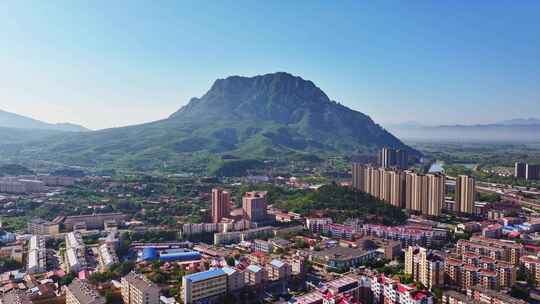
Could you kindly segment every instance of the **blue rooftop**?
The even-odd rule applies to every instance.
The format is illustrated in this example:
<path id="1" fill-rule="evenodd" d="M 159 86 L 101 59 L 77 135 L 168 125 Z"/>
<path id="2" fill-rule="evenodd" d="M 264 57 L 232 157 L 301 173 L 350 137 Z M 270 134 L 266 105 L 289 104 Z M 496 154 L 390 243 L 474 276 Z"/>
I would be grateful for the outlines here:
<path id="1" fill-rule="evenodd" d="M 262 270 L 262 268 L 256 265 L 250 265 L 246 268 L 250 271 L 254 272 L 258 272 Z"/>
<path id="2" fill-rule="evenodd" d="M 228 275 L 230 275 L 236 272 L 236 269 L 229 267 L 223 267 L 222 270 Z"/>
<path id="3" fill-rule="evenodd" d="M 214 269 L 206 271 L 195 273 L 184 277 L 187 281 L 194 282 L 202 281 L 216 277 L 221 276 L 227 274 L 221 269 Z"/>
<path id="4" fill-rule="evenodd" d="M 282 261 L 274 259 L 274 260 L 271 261 L 271 265 L 276 266 L 274 267 L 280 268 L 284 266 L 284 263 Z"/>

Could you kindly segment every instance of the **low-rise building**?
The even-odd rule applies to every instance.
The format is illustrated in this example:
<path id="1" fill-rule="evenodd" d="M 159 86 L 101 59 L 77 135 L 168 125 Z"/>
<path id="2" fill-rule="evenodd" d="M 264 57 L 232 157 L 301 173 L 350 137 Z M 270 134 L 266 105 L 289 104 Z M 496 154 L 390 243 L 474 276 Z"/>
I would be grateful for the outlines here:
<path id="1" fill-rule="evenodd" d="M 261 285 L 265 280 L 266 282 L 266 273 L 263 267 L 256 265 L 252 264 L 248 266 L 244 272 L 245 285 L 252 286 L 257 286 Z"/>
<path id="2" fill-rule="evenodd" d="M 288 279 L 291 275 L 292 273 L 292 269 L 291 265 L 287 263 L 280 260 L 275 259 L 266 265 L 266 268 L 267 278 L 272 281 Z"/>
<path id="3" fill-rule="evenodd" d="M 214 233 L 214 244 L 216 245 L 236 243 L 243 241 L 251 240 L 260 237 L 265 237 L 272 236 L 274 232 L 274 227 L 268 226 L 263 227 L 255 228 L 242 231 L 238 231 L 218 233 Z"/>
<path id="4" fill-rule="evenodd" d="M 106 271 L 113 265 L 119 262 L 119 260 L 115 250 L 113 246 L 107 244 L 103 244 L 99 246 L 98 251 L 98 260 L 101 272 L 102 271 Z"/>
<path id="5" fill-rule="evenodd" d="M 225 296 L 228 288 L 226 272 L 221 269 L 214 269 L 189 275 L 183 277 L 182 292 L 182 297 L 183 303 L 187 304 L 198 303 L 203 301 L 206 303 L 218 303 L 221 297 Z"/>
<path id="6" fill-rule="evenodd" d="M 59 234 L 59 225 L 56 223 L 37 218 L 33 219 L 28 222 L 27 227 L 27 232 L 34 235 L 55 235 Z"/>
<path id="7" fill-rule="evenodd" d="M 522 268 L 526 271 L 528 275 L 534 279 L 536 286 L 540 286 L 540 258 L 535 256 L 523 256 L 525 257 L 521 257 L 520 262 Z"/>
<path id="8" fill-rule="evenodd" d="M 104 298 L 95 290 L 88 284 L 85 281 L 75 278 L 72 283 L 65 288 L 66 298 L 66 304 L 105 304 L 106 302 Z"/>
<path id="9" fill-rule="evenodd" d="M 477 286 L 467 289 L 467 296 L 472 299 L 473 299 L 474 303 L 483 303 L 504 304 L 524 304 L 528 302 L 515 298 L 503 293 Z"/>
<path id="10" fill-rule="evenodd" d="M 32 304 L 31 298 L 22 290 L 16 289 L 14 289 L 0 296 L 0 304 Z"/>
<path id="11" fill-rule="evenodd" d="M 234 292 L 241 289 L 245 286 L 245 283 L 244 272 L 234 268 L 230 267 L 225 267 L 221 269 L 227 274 L 227 278 L 228 290 L 230 292 Z"/>
<path id="12" fill-rule="evenodd" d="M 66 245 L 66 249 L 64 258 L 65 262 L 64 261 L 66 271 L 78 272 L 86 268 L 87 264 L 86 257 L 86 247 L 79 232 L 71 232 L 66 235 L 65 239 Z"/>
<path id="13" fill-rule="evenodd" d="M 31 274 L 40 273 L 46 271 L 46 252 L 45 239 L 37 235 L 33 235 L 30 239 L 28 244 L 27 265 L 27 272 Z"/>
<path id="14" fill-rule="evenodd" d="M 125 276 L 121 280 L 121 291 L 122 297 L 124 304 L 160 304 L 160 290 L 158 286 L 152 282 L 147 279 L 144 275 L 132 272 Z"/>
<path id="15" fill-rule="evenodd" d="M 327 225 L 332 224 L 333 222 L 331 218 L 306 218 L 306 227 L 310 232 L 315 233 L 321 234 L 326 231 L 327 231 Z"/>
<path id="16" fill-rule="evenodd" d="M 310 257 L 311 261 L 326 268 L 341 269 L 347 269 L 351 267 L 357 267 L 364 263 L 370 261 L 382 254 L 375 250 L 367 250 L 360 248 L 335 247 L 323 250 L 311 252 Z"/>
<path id="17" fill-rule="evenodd" d="M 271 242 L 259 239 L 257 239 L 253 241 L 253 250 L 257 252 L 270 253 L 272 253 L 274 248 L 273 244 Z"/>

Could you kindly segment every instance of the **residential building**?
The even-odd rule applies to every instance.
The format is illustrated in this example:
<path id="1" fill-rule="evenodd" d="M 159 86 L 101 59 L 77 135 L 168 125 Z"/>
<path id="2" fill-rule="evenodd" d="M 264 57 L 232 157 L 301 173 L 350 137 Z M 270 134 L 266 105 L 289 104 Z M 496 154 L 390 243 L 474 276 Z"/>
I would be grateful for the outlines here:
<path id="1" fill-rule="evenodd" d="M 18 289 L 14 289 L 0 296 L 0 304 L 32 304 L 32 301 L 29 295 L 27 295 L 25 291 Z"/>
<path id="2" fill-rule="evenodd" d="M 152 282 L 147 279 L 144 275 L 132 272 L 125 276 L 121 280 L 121 291 L 122 297 L 124 304 L 160 304 L 160 290 L 158 286 Z"/>
<path id="3" fill-rule="evenodd" d="M 291 260 L 291 266 L 292 274 L 297 275 L 299 275 L 304 274 L 305 270 L 305 258 L 302 256 L 294 256 Z"/>
<path id="4" fill-rule="evenodd" d="M 428 180 L 428 196 L 427 207 L 422 206 L 422 213 L 426 215 L 434 216 L 438 216 L 441 214 L 441 210 L 445 200 L 445 176 L 441 174 L 427 174 L 426 176 Z"/>
<path id="5" fill-rule="evenodd" d="M 421 283 L 429 289 L 445 285 L 444 284 L 444 259 L 440 256 L 432 252 L 425 248 L 416 246 L 409 246 L 405 254 L 405 274 L 411 275 L 414 281 Z"/>
<path id="6" fill-rule="evenodd" d="M 475 304 L 479 303 L 494 304 L 526 304 L 527 302 L 520 299 L 517 299 L 505 294 L 491 290 L 479 287 L 476 287 L 468 290 L 467 295 L 451 290 L 444 290 L 442 297 L 442 304 Z"/>
<path id="7" fill-rule="evenodd" d="M 103 244 L 98 247 L 98 260 L 101 272 L 102 271 L 106 271 L 113 265 L 119 262 L 119 260 L 115 250 L 114 247 L 108 244 Z"/>
<path id="8" fill-rule="evenodd" d="M 219 233 L 214 233 L 214 245 L 237 243 L 253 239 L 260 237 L 265 237 L 272 236 L 275 228 L 270 226 L 266 226 L 262 227 L 256 228 L 240 231 L 227 232 Z"/>
<path id="9" fill-rule="evenodd" d="M 380 166 L 383 168 L 390 168 L 395 167 L 401 169 L 406 169 L 408 166 L 408 151 L 401 149 L 393 149 L 385 147 L 381 150 L 379 154 Z"/>
<path id="10" fill-rule="evenodd" d="M 38 235 L 55 235 L 59 234 L 59 224 L 50 222 L 42 219 L 36 218 L 31 220 L 30 220 L 27 225 L 27 231 L 29 234 Z"/>
<path id="11" fill-rule="evenodd" d="M 82 280 L 75 278 L 72 283 L 65 288 L 66 298 L 66 304 L 105 304 L 106 302 L 104 297 L 103 297 L 94 289 L 89 284 Z"/>
<path id="12" fill-rule="evenodd" d="M 406 190 L 405 192 L 406 182 L 406 176 L 405 172 L 401 171 L 390 171 L 386 174 L 390 174 L 390 196 L 388 202 L 392 205 L 399 208 L 405 208 L 405 198 Z"/>
<path id="13" fill-rule="evenodd" d="M 348 269 L 351 267 L 357 267 L 383 254 L 373 249 L 366 250 L 362 248 L 335 247 L 317 251 L 310 252 L 310 261 L 326 268 L 335 269 Z"/>
<path id="14" fill-rule="evenodd" d="M 413 285 L 400 284 L 399 281 L 381 275 L 371 277 L 370 287 L 371 291 L 371 301 L 375 304 L 384 304 L 388 303 L 397 304 L 430 304 L 434 303 L 434 297 L 430 292 L 416 289 Z"/>
<path id="15" fill-rule="evenodd" d="M 502 304 L 524 304 L 528 302 L 519 299 L 514 298 L 504 293 L 499 292 L 478 286 L 468 288 L 467 293 L 468 298 L 470 298 L 476 303 Z"/>
<path id="16" fill-rule="evenodd" d="M 526 163 L 526 177 L 524 177 L 528 180 L 539 180 L 540 178 L 540 164 L 536 164 L 534 165 Z"/>
<path id="17" fill-rule="evenodd" d="M 254 222 L 263 221 L 267 220 L 267 191 L 254 191 L 252 192 L 246 192 L 243 197 L 243 208 L 244 216 L 249 220 Z"/>
<path id="18" fill-rule="evenodd" d="M 86 268 L 87 264 L 86 257 L 86 248 L 81 236 L 79 232 L 71 232 L 65 235 L 66 250 L 64 256 L 65 262 L 65 270 L 69 272 L 69 271 L 78 272 Z"/>
<path id="19" fill-rule="evenodd" d="M 203 302 L 208 303 L 219 303 L 220 298 L 226 295 L 228 287 L 227 278 L 227 273 L 221 269 L 214 269 L 206 271 L 192 274 L 183 277 L 182 292 L 182 297 L 183 303 L 187 304 Z"/>
<path id="20" fill-rule="evenodd" d="M 27 272 L 31 274 L 45 272 L 46 270 L 46 252 L 45 239 L 38 235 L 32 235 L 28 243 L 27 266 Z"/>
<path id="21" fill-rule="evenodd" d="M 515 284 L 516 278 L 516 269 L 509 263 L 487 257 L 483 257 L 476 253 L 470 252 L 461 253 L 461 259 L 448 257 L 445 261 L 445 282 L 447 285 L 459 287 L 462 291 L 477 285 L 485 288 L 497 290 L 511 287 Z"/>
<path id="22" fill-rule="evenodd" d="M 515 163 L 514 177 L 518 179 L 525 179 L 526 177 L 526 163 L 518 162 Z"/>
<path id="23" fill-rule="evenodd" d="M 458 240 L 456 246 L 458 255 L 467 252 L 473 252 L 485 257 L 489 257 L 495 260 L 500 260 L 505 261 L 517 266 L 521 257 L 523 254 L 524 249 L 523 245 L 515 242 L 495 239 L 486 238 L 481 236 L 474 236 L 467 240 Z"/>
<path id="24" fill-rule="evenodd" d="M 290 277 L 292 273 L 292 268 L 290 264 L 286 262 L 279 260 L 275 259 L 266 265 L 266 271 L 268 280 L 274 281 L 277 280 L 281 280 L 286 279 Z"/>
<path id="25" fill-rule="evenodd" d="M 442 244 L 445 243 L 448 237 L 448 231 L 443 229 L 437 229 L 429 227 L 413 225 L 393 226 L 388 226 L 372 224 L 364 224 L 359 231 L 361 233 L 368 236 L 374 236 L 382 239 L 398 241 L 405 247 L 416 245 L 425 246 L 430 246 L 433 244 L 438 243 Z"/>
<path id="26" fill-rule="evenodd" d="M 231 267 L 225 267 L 221 269 L 227 274 L 227 279 L 228 291 L 230 292 L 234 292 L 244 288 L 245 284 L 244 271 L 239 270 Z"/>
<path id="27" fill-rule="evenodd" d="M 474 204 L 475 200 L 475 181 L 474 177 L 469 176 L 465 175 L 459 175 L 456 180 L 455 195 L 455 200 L 454 211 L 462 213 L 471 214 L 473 213 Z"/>
<path id="28" fill-rule="evenodd" d="M 310 232 L 319 234 L 323 234 L 328 229 L 328 225 L 333 223 L 332 219 L 330 218 L 306 218 L 306 228 L 311 231 Z"/>
<path id="29" fill-rule="evenodd" d="M 530 277 L 534 279 L 536 286 L 540 286 L 540 258 L 536 256 L 523 256 L 525 257 L 521 257 L 520 262 L 522 269 L 526 271 Z"/>
<path id="30" fill-rule="evenodd" d="M 229 212 L 230 196 L 228 192 L 218 188 L 214 188 L 212 191 L 211 203 L 211 207 L 212 223 L 218 223 L 224 218 L 229 216 Z"/>
<path id="31" fill-rule="evenodd" d="M 366 192 L 365 186 L 366 172 L 363 165 L 358 163 L 353 163 L 352 168 L 352 181 L 351 186 L 355 189 L 364 192 Z"/>
<path id="32" fill-rule="evenodd" d="M 253 264 L 252 264 L 248 266 L 244 272 L 245 285 L 252 286 L 260 286 L 267 279 L 265 270 L 261 266 Z"/>
<path id="33" fill-rule="evenodd" d="M 253 241 L 253 250 L 257 252 L 272 253 L 273 251 L 274 246 L 273 245 L 271 242 L 260 239 L 257 239 Z"/>
<path id="34" fill-rule="evenodd" d="M 99 213 L 97 214 L 67 216 L 64 220 L 64 226 L 67 231 L 72 231 L 76 225 L 82 224 L 87 229 L 104 229 L 104 222 L 112 220 L 116 222 L 118 226 L 123 225 L 127 217 L 124 213 Z"/>
<path id="35" fill-rule="evenodd" d="M 23 248 L 22 244 L 16 244 L 12 245 L 0 246 L 0 257 L 5 258 L 9 258 L 21 263 L 23 262 Z"/>

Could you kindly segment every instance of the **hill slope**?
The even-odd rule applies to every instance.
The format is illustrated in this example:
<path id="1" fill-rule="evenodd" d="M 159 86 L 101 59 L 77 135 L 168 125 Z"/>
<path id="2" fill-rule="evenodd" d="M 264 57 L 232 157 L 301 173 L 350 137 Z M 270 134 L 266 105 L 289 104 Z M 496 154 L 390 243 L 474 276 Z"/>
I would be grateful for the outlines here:
<path id="1" fill-rule="evenodd" d="M 80 132 L 89 130 L 82 126 L 74 124 L 68 123 L 60 123 L 54 124 L 48 123 L 6 111 L 0 110 L 0 127 L 6 128 L 27 129 L 46 130 L 63 131 Z"/>
<path id="2" fill-rule="evenodd" d="M 73 165 L 92 166 L 120 166 L 140 170 L 154 169 L 165 165 L 172 170 L 188 166 L 204 166 L 213 161 L 221 161 L 221 156 L 244 159 L 296 159 L 313 155 L 330 155 L 371 153 L 384 146 L 407 148 L 413 153 L 419 153 L 405 146 L 402 142 L 375 123 L 367 116 L 330 100 L 325 93 L 311 82 L 285 73 L 276 73 L 253 77 L 234 76 L 217 80 L 206 94 L 200 98 L 195 98 L 167 119 L 140 125 L 89 132 L 49 137 L 46 142 L 37 142 L 32 145 L 12 145 L 2 147 L 3 153 L 62 162 Z"/>

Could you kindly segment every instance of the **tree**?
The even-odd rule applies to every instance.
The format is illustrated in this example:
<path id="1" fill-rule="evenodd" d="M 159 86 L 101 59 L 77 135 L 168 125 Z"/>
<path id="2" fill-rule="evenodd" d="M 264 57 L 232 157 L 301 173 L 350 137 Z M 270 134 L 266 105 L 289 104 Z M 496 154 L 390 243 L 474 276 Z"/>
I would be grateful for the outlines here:
<path id="1" fill-rule="evenodd" d="M 227 265 L 232 267 L 235 266 L 235 261 L 234 257 L 230 256 L 229 255 L 226 259 Z"/>
<path id="2" fill-rule="evenodd" d="M 105 293 L 105 299 L 107 304 L 112 304 L 114 300 L 113 297 L 113 293 L 109 290 L 108 289 Z"/>
<path id="3" fill-rule="evenodd" d="M 61 286 L 69 285 L 73 281 L 76 276 L 77 275 L 73 272 L 69 272 L 71 273 L 67 274 L 58 281 L 58 284 Z"/>
<path id="4" fill-rule="evenodd" d="M 514 286 L 511 288 L 510 295 L 513 297 L 524 300 L 528 300 L 529 296 L 529 290 L 526 288 L 515 286 Z"/>

